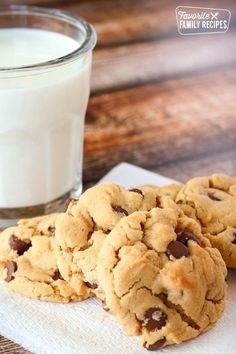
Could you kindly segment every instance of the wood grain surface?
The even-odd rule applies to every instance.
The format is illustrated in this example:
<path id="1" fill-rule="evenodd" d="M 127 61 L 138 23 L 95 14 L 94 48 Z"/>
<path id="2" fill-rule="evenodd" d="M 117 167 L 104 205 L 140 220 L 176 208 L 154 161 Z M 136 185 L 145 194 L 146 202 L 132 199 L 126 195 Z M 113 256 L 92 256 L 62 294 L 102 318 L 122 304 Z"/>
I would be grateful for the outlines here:
<path id="1" fill-rule="evenodd" d="M 236 148 L 236 121 L 235 117 L 236 107 L 236 69 L 229 69 L 208 74 L 188 77 L 176 80 L 171 80 L 103 94 L 91 97 L 88 109 L 85 142 L 85 162 L 84 177 L 86 182 L 95 181 L 116 164 L 123 160 L 137 164 L 156 171 L 161 166 L 165 175 L 164 165 L 172 163 L 178 164 L 190 159 L 194 165 L 194 159 Z M 181 179 L 178 174 L 169 177 Z M 201 167 L 196 174 L 201 174 Z M 188 171 L 188 178 L 192 173 Z"/>
<path id="2" fill-rule="evenodd" d="M 58 0 L 28 0 L 29 3 L 58 8 L 82 17 L 93 24 L 98 34 L 98 42 L 94 55 L 91 96 L 86 117 L 84 157 L 84 183 L 85 187 L 93 184 L 120 161 L 127 161 L 160 173 L 183 182 L 194 176 L 220 172 L 236 175 L 236 40 L 236 1 L 209 0 L 203 4 L 208 7 L 228 8 L 232 14 L 230 28 L 226 34 L 194 36 L 181 36 L 177 33 L 175 9 L 180 3 L 174 0 L 80 0 L 76 1 Z M 0 353 L 28 353 L 24 349 L 0 336 Z M 181 5 L 202 6 L 203 1 L 181 0 Z M 5 1 L 5 3 L 23 3 L 20 1 Z"/>

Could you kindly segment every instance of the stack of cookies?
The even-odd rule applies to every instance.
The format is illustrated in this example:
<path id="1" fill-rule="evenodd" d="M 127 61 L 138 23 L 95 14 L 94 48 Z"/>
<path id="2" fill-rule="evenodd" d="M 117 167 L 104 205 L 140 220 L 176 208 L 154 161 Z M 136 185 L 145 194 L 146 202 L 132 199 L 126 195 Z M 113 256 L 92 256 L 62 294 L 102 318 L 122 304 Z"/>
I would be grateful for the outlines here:
<path id="1" fill-rule="evenodd" d="M 42 300 L 58 302 L 81 301 L 94 296 L 98 298 L 105 309 L 115 316 L 127 335 L 140 337 L 141 343 L 146 349 L 154 350 L 193 338 L 212 328 L 221 316 L 225 307 L 226 285 L 225 279 L 227 272 L 226 267 L 236 268 L 236 178 L 217 174 L 210 177 L 194 178 L 185 185 L 172 185 L 164 187 L 152 186 L 144 186 L 127 190 L 115 184 L 101 184 L 89 189 L 77 200 L 71 200 L 65 212 L 26 220 L 20 220 L 17 226 L 6 229 L 0 234 L 0 276 L 5 282 L 7 288 L 25 296 Z"/>

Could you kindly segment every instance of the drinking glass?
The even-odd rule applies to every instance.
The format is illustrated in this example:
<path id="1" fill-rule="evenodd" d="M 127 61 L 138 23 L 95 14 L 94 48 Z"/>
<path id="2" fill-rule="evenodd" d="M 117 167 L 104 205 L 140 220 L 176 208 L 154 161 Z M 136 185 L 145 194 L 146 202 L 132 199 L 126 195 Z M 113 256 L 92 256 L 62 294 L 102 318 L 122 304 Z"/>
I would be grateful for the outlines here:
<path id="1" fill-rule="evenodd" d="M 8 226 L 20 218 L 24 218 L 47 214 L 59 210 L 68 197 L 78 198 L 82 189 L 82 171 L 84 120 L 90 91 L 90 75 L 93 49 L 96 43 L 96 33 L 91 25 L 79 18 L 58 10 L 24 6 L 5 6 L 0 8 L 0 56 L 6 54 L 6 65 L 0 65 L 0 229 Z M 13 33 L 16 41 L 19 36 L 26 36 L 33 31 L 36 35 L 35 40 L 55 34 L 55 41 L 52 46 L 46 46 L 48 52 L 54 53 L 53 59 L 45 60 L 42 49 L 42 60 L 36 63 L 11 65 L 11 61 L 14 57 L 14 53 L 5 53 L 1 51 L 1 40 L 8 40 L 4 33 Z M 66 38 L 76 44 L 76 48 L 62 56 L 57 56 L 57 49 Z M 18 45 L 15 50 L 21 51 L 23 56 L 30 48 Z M 36 54 L 33 49 L 32 57 Z"/>

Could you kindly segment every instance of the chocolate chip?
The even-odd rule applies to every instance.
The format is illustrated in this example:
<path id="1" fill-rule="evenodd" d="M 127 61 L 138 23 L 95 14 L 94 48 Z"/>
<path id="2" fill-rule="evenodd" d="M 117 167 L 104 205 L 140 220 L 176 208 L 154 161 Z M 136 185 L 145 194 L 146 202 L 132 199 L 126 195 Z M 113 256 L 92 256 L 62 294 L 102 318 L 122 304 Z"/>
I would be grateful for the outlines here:
<path id="1" fill-rule="evenodd" d="M 125 214 L 123 215 L 128 216 L 129 215 L 127 211 L 121 207 L 119 206 L 114 206 L 112 207 L 114 211 L 120 214 Z"/>
<path id="2" fill-rule="evenodd" d="M 129 189 L 130 192 L 133 192 L 138 193 L 143 196 L 143 192 L 139 189 L 135 188 Z"/>
<path id="3" fill-rule="evenodd" d="M 160 329 L 166 325 L 167 320 L 167 316 L 166 314 L 161 308 L 157 307 L 150 307 L 144 314 L 144 320 L 142 321 L 143 325 L 144 326 L 150 331 L 160 330 Z"/>
<path id="4" fill-rule="evenodd" d="M 95 283 L 85 282 L 86 286 L 89 288 L 93 289 L 97 289 L 98 287 L 99 286 Z"/>
<path id="5" fill-rule="evenodd" d="M 232 242 L 234 244 L 236 244 L 236 233 L 233 233 L 234 239 Z"/>
<path id="6" fill-rule="evenodd" d="M 53 234 L 54 234 L 56 229 L 54 228 L 56 227 L 51 227 L 51 225 L 48 229 L 48 231 L 52 233 Z"/>
<path id="7" fill-rule="evenodd" d="M 167 299 L 168 295 L 168 291 L 166 290 L 167 291 L 162 291 L 162 292 L 158 294 L 158 298 L 159 296 L 163 301 Z"/>
<path id="8" fill-rule="evenodd" d="M 156 199 L 156 207 L 157 207 L 161 208 L 162 206 L 161 202 L 161 198 L 157 196 Z"/>
<path id="9" fill-rule="evenodd" d="M 167 339 L 163 338 L 157 341 L 152 344 L 147 344 L 147 342 L 144 343 L 144 346 L 147 350 L 154 351 L 160 348 L 165 344 L 166 340 Z"/>
<path id="10" fill-rule="evenodd" d="M 208 197 L 212 200 L 217 201 L 222 201 L 222 199 L 218 197 L 214 194 L 212 193 L 208 193 Z"/>
<path id="11" fill-rule="evenodd" d="M 178 236 L 178 241 L 182 243 L 187 246 L 188 246 L 188 241 L 191 240 L 199 244 L 200 246 L 200 240 L 198 240 L 198 239 L 191 231 L 185 230 L 181 233 L 182 234 Z"/>
<path id="12" fill-rule="evenodd" d="M 173 256 L 174 258 L 178 259 L 184 256 L 187 257 L 189 254 L 188 248 L 182 243 L 178 241 L 174 241 L 170 242 L 167 248 L 167 252 L 168 254 Z"/>
<path id="13" fill-rule="evenodd" d="M 178 204 L 183 204 L 183 200 L 179 200 L 175 203 Z"/>
<path id="14" fill-rule="evenodd" d="M 17 251 L 17 254 L 20 255 L 20 256 L 30 248 L 31 244 L 30 242 L 28 243 L 25 242 L 21 240 L 14 235 L 11 235 L 9 239 L 9 245 L 11 249 Z"/>
<path id="15" fill-rule="evenodd" d="M 7 270 L 7 277 L 5 279 L 6 282 L 10 282 L 11 281 L 15 278 L 13 274 L 17 271 L 17 266 L 16 262 L 12 261 L 7 261 L 9 262 L 6 262 L 5 266 Z"/>
<path id="16" fill-rule="evenodd" d="M 64 280 L 59 271 L 58 269 L 54 274 L 52 278 L 53 278 L 54 281 L 59 280 Z"/>

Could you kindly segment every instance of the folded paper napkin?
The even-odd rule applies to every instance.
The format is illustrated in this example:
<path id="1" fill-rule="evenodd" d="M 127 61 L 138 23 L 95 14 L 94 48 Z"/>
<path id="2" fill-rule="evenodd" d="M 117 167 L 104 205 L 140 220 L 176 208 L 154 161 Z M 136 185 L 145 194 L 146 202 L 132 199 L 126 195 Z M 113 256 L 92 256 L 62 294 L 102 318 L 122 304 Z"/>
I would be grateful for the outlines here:
<path id="1" fill-rule="evenodd" d="M 59 304 L 42 302 L 25 298 L 5 290 L 1 283 L 0 288 L 0 334 L 16 342 L 36 354 L 131 354 L 148 353 L 140 346 L 138 337 L 126 337 L 116 320 L 110 314 L 105 312 L 95 298 L 79 303 Z M 209 332 L 178 346 L 169 347 L 161 350 L 157 353 L 196 354 L 234 354 L 236 346 L 235 326 L 236 322 L 236 271 L 231 271 L 228 276 L 228 296 L 225 313 L 215 327 Z M 175 182 L 167 178 L 128 164 L 122 163 L 116 167 L 101 180 L 101 182 L 111 182 L 120 184 L 126 187 L 145 184 L 154 184 L 163 185 Z"/>

